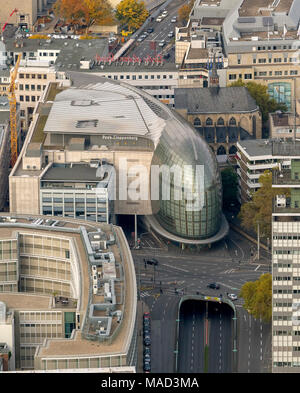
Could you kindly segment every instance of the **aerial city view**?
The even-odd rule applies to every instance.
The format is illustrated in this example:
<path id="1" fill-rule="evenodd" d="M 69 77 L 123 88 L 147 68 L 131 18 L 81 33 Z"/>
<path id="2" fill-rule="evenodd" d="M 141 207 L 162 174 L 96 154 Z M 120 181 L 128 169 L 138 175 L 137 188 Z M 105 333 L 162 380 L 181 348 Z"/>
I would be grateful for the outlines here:
<path id="1" fill-rule="evenodd" d="M 300 373 L 300 0 L 0 0 L 0 374 L 74 373 L 136 375 L 165 374 L 172 378 L 187 374 L 261 374 Z"/>

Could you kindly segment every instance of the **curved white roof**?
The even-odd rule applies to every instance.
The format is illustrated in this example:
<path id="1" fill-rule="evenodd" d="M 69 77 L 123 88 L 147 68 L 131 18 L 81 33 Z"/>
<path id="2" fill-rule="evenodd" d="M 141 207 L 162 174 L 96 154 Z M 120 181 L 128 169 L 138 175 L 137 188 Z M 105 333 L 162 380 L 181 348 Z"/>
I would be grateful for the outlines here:
<path id="1" fill-rule="evenodd" d="M 47 133 L 109 134 L 147 136 L 156 144 L 165 126 L 165 121 L 154 113 L 145 101 L 141 95 L 123 86 L 109 82 L 105 82 L 70 88 L 58 94 L 57 94 L 46 123 L 44 130 Z"/>

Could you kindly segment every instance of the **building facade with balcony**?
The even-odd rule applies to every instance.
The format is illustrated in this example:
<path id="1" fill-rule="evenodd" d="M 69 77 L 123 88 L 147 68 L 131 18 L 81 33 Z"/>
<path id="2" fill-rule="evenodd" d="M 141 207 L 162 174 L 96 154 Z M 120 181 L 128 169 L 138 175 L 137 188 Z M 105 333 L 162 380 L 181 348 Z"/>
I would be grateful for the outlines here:
<path id="1" fill-rule="evenodd" d="M 264 172 L 280 166 L 282 169 L 286 169 L 290 168 L 290 160 L 288 156 L 284 158 L 280 157 L 275 157 L 273 154 L 272 145 L 272 141 L 267 139 L 259 139 L 255 140 L 246 140 L 237 142 L 237 164 L 238 186 L 238 198 L 240 203 L 248 202 L 252 197 L 253 193 L 257 191 L 261 186 L 259 182 L 259 178 Z"/>
<path id="2" fill-rule="evenodd" d="M 273 142 L 273 154 L 284 159 L 288 156 L 291 161 L 290 169 L 281 169 L 274 171 L 272 188 L 280 190 L 274 201 L 272 217 L 272 335 L 272 373 L 299 373 L 300 367 L 300 273 L 300 146 L 299 142 Z M 287 190 L 286 194 L 282 195 L 282 188 Z"/>

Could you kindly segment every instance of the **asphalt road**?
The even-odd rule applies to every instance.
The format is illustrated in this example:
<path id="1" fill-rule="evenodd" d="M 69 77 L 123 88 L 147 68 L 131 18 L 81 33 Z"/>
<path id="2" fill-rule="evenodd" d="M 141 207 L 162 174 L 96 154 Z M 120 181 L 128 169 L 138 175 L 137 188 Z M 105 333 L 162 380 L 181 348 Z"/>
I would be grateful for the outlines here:
<path id="1" fill-rule="evenodd" d="M 233 325 L 232 321 L 233 315 L 233 310 L 226 304 L 218 305 L 220 304 L 210 302 L 208 305 L 208 320 L 209 338 L 208 342 L 209 346 L 209 356 L 208 373 L 229 373 L 233 372 L 232 356 L 233 354 Z"/>
<path id="2" fill-rule="evenodd" d="M 199 373 L 204 371 L 204 354 L 205 332 L 205 303 L 196 301 L 187 301 L 182 304 L 180 311 L 179 333 L 178 344 L 178 360 L 177 371 L 180 373 Z"/>
<path id="3" fill-rule="evenodd" d="M 139 250 L 132 250 L 135 263 L 141 299 L 147 303 L 150 309 L 154 324 L 152 331 L 152 359 L 152 372 L 174 372 L 175 332 L 178 304 L 182 294 L 194 294 L 198 292 L 207 295 L 219 296 L 221 292 L 224 298 L 228 292 L 238 294 L 241 287 L 245 282 L 258 279 L 260 275 L 270 271 L 270 265 L 267 252 L 260 261 L 250 261 L 252 243 L 248 241 L 235 232 L 230 231 L 228 238 L 208 250 L 203 250 L 198 253 L 194 253 L 173 248 L 169 245 L 169 251 L 162 248 L 152 247 L 153 241 L 147 241 L 147 236 L 143 236 L 143 248 Z M 235 303 L 238 321 L 238 340 L 237 344 L 238 372 L 269 372 L 271 359 L 270 353 L 271 345 L 271 325 L 254 320 L 242 306 L 244 300 L 239 298 Z M 145 267 L 143 260 L 146 257 L 153 257 L 159 260 L 158 267 L 149 266 Z M 222 314 L 222 332 L 224 339 L 230 334 Z M 207 289 L 207 284 L 211 282 L 219 282 L 220 290 Z M 218 325 L 216 321 L 216 330 L 220 332 L 220 320 Z M 227 372 L 225 367 L 221 372 Z M 220 354 L 224 358 L 226 354 Z M 222 364 L 227 363 L 222 360 Z"/>
<path id="4" fill-rule="evenodd" d="M 141 42 L 136 42 L 130 51 L 130 56 L 135 55 L 142 58 L 149 55 L 152 57 L 160 53 L 167 54 L 165 53 L 170 53 L 170 57 L 168 61 L 173 62 L 175 61 L 175 51 L 173 50 L 175 41 L 174 38 L 169 38 L 167 34 L 173 31 L 175 35 L 175 25 L 180 26 L 180 22 L 172 23 L 171 22 L 172 17 L 177 16 L 178 18 L 178 8 L 189 1 L 177 0 L 173 0 L 166 8 L 168 15 L 160 22 L 156 22 L 155 18 L 150 24 L 149 24 L 145 30 L 152 28 L 155 30 L 143 41 Z M 160 47 L 158 43 L 163 40 L 167 41 L 165 47 Z M 156 48 L 151 47 L 155 41 Z"/>

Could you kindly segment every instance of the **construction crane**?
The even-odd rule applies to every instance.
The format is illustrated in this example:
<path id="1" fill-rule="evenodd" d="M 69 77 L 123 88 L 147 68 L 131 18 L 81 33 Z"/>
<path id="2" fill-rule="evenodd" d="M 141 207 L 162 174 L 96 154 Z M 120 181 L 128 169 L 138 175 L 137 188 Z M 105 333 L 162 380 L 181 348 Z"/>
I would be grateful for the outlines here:
<path id="1" fill-rule="evenodd" d="M 14 13 L 18 11 L 16 8 L 11 12 L 11 14 L 9 16 L 8 20 L 4 25 L 2 29 L 2 34 L 6 26 L 7 25 L 10 18 Z"/>
<path id="2" fill-rule="evenodd" d="M 11 167 L 13 167 L 17 159 L 18 155 L 18 143 L 17 120 L 16 109 L 17 105 L 15 93 L 15 84 L 19 66 L 21 58 L 21 54 L 18 54 L 17 60 L 14 68 L 11 74 L 10 79 L 11 77 L 8 93 L 8 97 L 10 108 L 10 120 L 11 142 Z"/>

